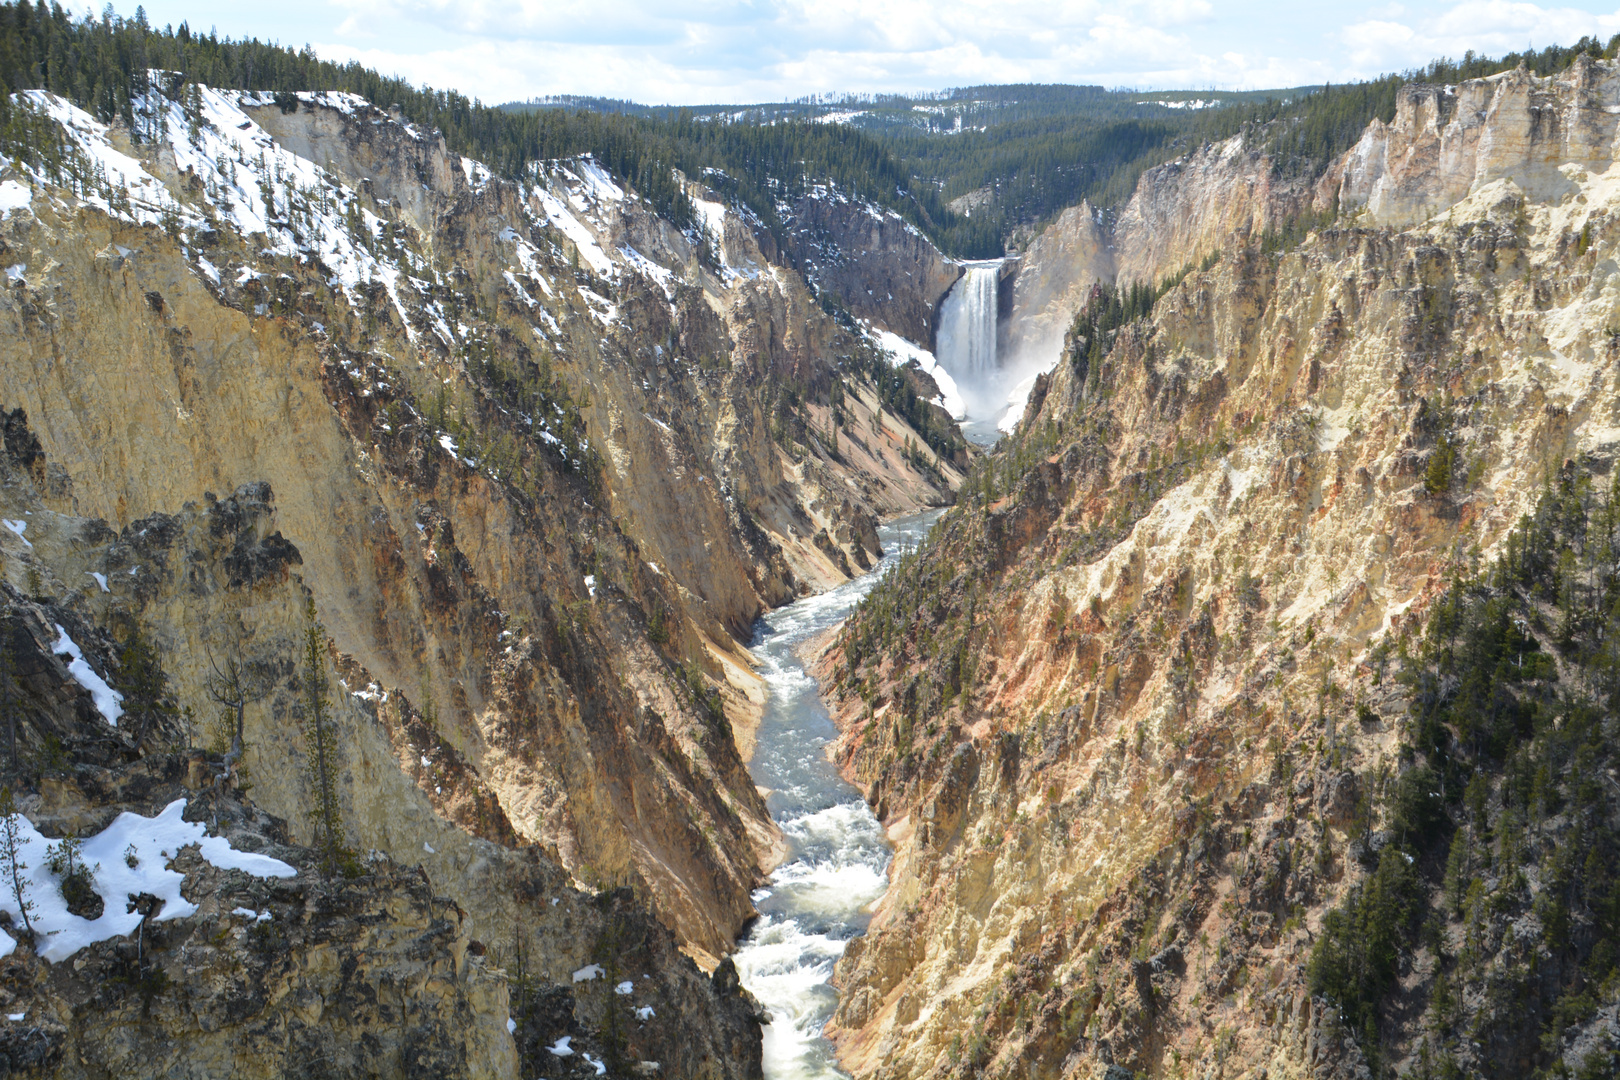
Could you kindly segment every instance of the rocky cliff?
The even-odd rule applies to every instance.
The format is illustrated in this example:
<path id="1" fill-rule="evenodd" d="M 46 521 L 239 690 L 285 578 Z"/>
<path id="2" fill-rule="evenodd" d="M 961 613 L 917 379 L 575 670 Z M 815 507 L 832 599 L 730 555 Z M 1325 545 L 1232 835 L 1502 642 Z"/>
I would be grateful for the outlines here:
<path id="1" fill-rule="evenodd" d="M 1537 201 L 1551 204 L 1583 194 L 1569 172 L 1581 170 L 1604 171 L 1614 160 L 1615 137 L 1620 123 L 1610 110 L 1620 91 L 1614 66 L 1582 54 L 1567 72 L 1551 78 L 1538 78 L 1522 68 L 1455 86 L 1409 85 L 1401 89 L 1394 120 L 1387 124 L 1374 120 L 1342 165 L 1341 205 L 1362 210 L 1367 222 L 1403 226 L 1431 217 L 1495 181 L 1510 180 Z"/>
<path id="2" fill-rule="evenodd" d="M 782 206 L 782 217 L 792 240 L 785 253 L 817 289 L 826 293 L 851 314 L 927 348 L 932 346 L 940 302 L 961 275 L 961 267 L 941 253 L 927 237 L 896 213 L 849 196 L 831 185 L 817 186 L 788 206 Z"/>
<path id="3" fill-rule="evenodd" d="M 671 226 L 588 159 L 540 167 L 520 186 L 446 153 L 442 140 L 349 96 L 232 94 L 161 80 L 140 104 L 141 142 L 42 92 L 13 99 L 52 137 L 2 176 L 5 344 L 0 353 L 10 466 L 0 496 L 8 624 L 51 625 L 28 605 L 69 612 L 92 670 L 121 686 L 131 640 L 161 657 L 163 713 L 197 720 L 121 746 L 113 756 L 147 762 L 206 739 L 220 667 L 236 661 L 257 674 L 235 770 L 207 757 L 210 789 L 286 823 L 277 843 L 309 843 L 311 793 L 294 660 L 312 598 L 334 677 L 342 833 L 392 867 L 348 901 L 357 952 L 377 909 L 399 922 L 391 941 L 427 934 L 450 951 L 421 969 L 393 1012 L 350 1011 L 356 1037 L 418 1006 L 440 1010 L 448 1054 L 501 1075 L 514 1046 L 538 1068 L 587 1067 L 541 1045 L 570 1032 L 599 1056 L 626 1045 L 680 1075 L 758 1075 L 759 1021 L 724 963 L 711 983 L 679 949 L 714 967 L 752 911 L 749 896 L 779 842 L 740 753 L 763 694 L 744 647 L 762 610 L 849 577 L 877 556 L 874 518 L 948 500 L 956 469 L 885 403 L 866 340 L 823 313 L 800 278 L 765 259 L 737 214 L 694 185 L 717 245 Z M 96 729 L 62 662 L 25 690 L 30 707 L 7 778 L 32 814 L 60 771 L 112 766 L 104 734 L 65 744 L 56 718 L 65 707 Z M 523 987 L 510 1035 L 495 991 L 438 989 L 469 974 L 462 952 L 473 939 L 504 951 L 494 981 Z M 290 936 L 282 958 L 297 968 L 340 955 L 347 928 Z M 344 1069 L 426 1075 L 392 1035 Z M 573 974 L 595 963 L 632 983 L 628 1002 Z M 470 1047 L 469 1009 L 502 1051 Z M 396 979 L 384 943 L 368 987 Z M 73 1051 L 50 1068 L 86 1067 L 102 1050 Z M 328 998 L 340 988 L 317 980 L 296 993 Z M 19 950 L 33 980 L 57 972 Z M 71 993 L 50 1014 L 71 1030 Z M 116 804 L 96 796 L 83 814 L 106 815 Z M 266 1032 L 285 1029 L 285 1011 L 265 1014 Z M 152 1020 L 154 1040 L 179 1019 Z M 640 979 L 663 988 L 642 1003 Z"/>
<path id="4" fill-rule="evenodd" d="M 1609 595 L 1572 547 L 1561 571 L 1523 569 L 1599 512 L 1620 443 L 1612 342 L 1615 179 L 1586 159 L 1559 168 L 1545 163 L 1579 143 L 1570 115 L 1601 128 L 1614 64 L 1581 64 L 1566 78 L 1509 75 L 1446 91 L 1409 90 L 1389 131 L 1373 128 L 1351 159 L 1376 142 L 1394 159 L 1417 161 L 1389 133 L 1428 131 L 1434 101 L 1495 101 L 1506 132 L 1518 101 L 1544 126 L 1464 186 L 1414 166 L 1384 186 L 1376 208 L 1426 205 L 1431 213 L 1402 231 L 1341 221 L 1281 254 L 1230 237 L 1259 239 L 1250 165 L 1221 150 L 1148 176 L 1119 229 L 1120 267 L 1144 276 L 1220 243 L 1220 261 L 1188 275 L 1141 320 L 1109 333 L 1098 364 L 1087 340 L 1070 339 L 1058 367 L 1036 387 L 1016 439 L 977 471 L 929 544 L 878 588 L 819 660 L 842 730 L 838 757 L 882 816 L 896 845 L 891 887 L 870 934 L 845 952 L 834 1038 L 856 1075 L 1362 1076 L 1392 1068 L 1415 1075 L 1605 1075 L 1613 1060 L 1606 876 L 1596 869 L 1616 834 L 1616 799 L 1580 777 L 1606 757 L 1607 720 L 1574 721 L 1601 625 L 1561 638 L 1549 596 L 1572 612 Z M 1492 671 L 1466 701 L 1549 704 L 1484 738 L 1468 710 L 1445 712 L 1464 671 Z M 1470 622 L 1489 610 L 1495 635 L 1522 634 L 1505 660 L 1462 660 Z M 1594 876 L 1578 903 L 1556 853 L 1571 846 Z M 1529 768 L 1551 800 L 1523 802 L 1512 770 Z M 1363 182 L 1341 161 L 1346 192 Z"/>
<path id="5" fill-rule="evenodd" d="M 1346 164 L 1337 161 L 1320 177 L 1283 175 L 1271 157 L 1254 147 L 1250 132 L 1196 150 L 1142 174 L 1130 199 L 1116 216 L 1105 217 L 1087 203 L 1067 209 L 1035 236 L 1018 260 L 1010 307 L 1000 327 L 999 352 L 1004 362 L 1016 366 L 1048 364 L 1060 351 L 1070 324 L 1096 284 L 1137 282 L 1154 285 L 1217 257 L 1222 251 L 1308 220 L 1332 220 Z"/>
<path id="6" fill-rule="evenodd" d="M 999 329 L 998 354 L 1004 365 L 1021 366 L 1025 360 L 1045 360 L 1058 353 L 1073 318 L 1096 283 L 1113 281 L 1116 275 L 1115 256 L 1108 230 L 1088 202 L 1066 210 L 1031 242 L 1020 256 L 1013 280 L 1011 308 Z"/>
<path id="7" fill-rule="evenodd" d="M 296 656 L 304 601 L 301 553 L 274 528 L 270 489 L 261 483 L 174 515 L 150 514 L 122 530 L 44 508 L 34 481 L 54 472 L 18 411 L 9 414 L 0 480 L 20 527 L 5 550 L 4 666 L 12 676 L 6 770 L 23 816 L 47 838 L 95 835 L 122 812 L 150 815 L 177 799 L 190 799 L 195 817 L 234 845 L 284 858 L 299 870 L 294 881 L 257 882 L 215 869 L 188 848 L 167 850 L 195 912 L 150 911 L 136 942 L 114 933 L 79 952 L 41 957 L 56 930 L 40 930 L 31 943 L 9 891 L 0 909 L 9 912 L 8 1011 L 30 1022 L 7 1029 L 11 1067 L 57 1075 L 146 1075 L 172 1061 L 205 1062 L 210 1072 L 255 1075 L 517 1075 L 519 1067 L 595 1071 L 545 1052 L 559 1037 L 572 1036 L 576 1052 L 669 1063 L 687 1075 L 758 1076 L 757 1007 L 731 983 L 707 979 L 647 910 L 651 895 L 626 888 L 587 892 L 543 845 L 521 843 L 487 782 L 437 725 L 438 712 L 390 698 L 329 644 L 338 679 L 333 703 L 344 825 L 363 857 L 335 879 L 311 853 L 290 844 L 311 827 L 309 759 L 301 729 L 307 698 Z M 218 720 L 221 674 L 235 664 L 244 675 L 243 750 L 232 762 L 230 719 Z M 74 658 L 122 693 L 120 722 L 112 727 Z M 620 1001 L 604 983 L 572 976 L 595 963 L 633 979 L 633 1001 Z M 143 669 L 138 641 L 161 653 Z M 108 911 L 125 899 L 103 887 Z M 628 1024 L 627 1013 L 645 1008 L 646 1020 Z"/>
<path id="8" fill-rule="evenodd" d="M 1319 179 L 1283 175 L 1268 155 L 1251 147 L 1249 138 L 1239 135 L 1145 172 L 1115 224 L 1116 267 L 1120 278 L 1155 284 L 1216 252 L 1251 239 L 1258 240 L 1269 229 L 1278 229 L 1305 214 L 1332 210 L 1337 184 L 1337 164 Z"/>

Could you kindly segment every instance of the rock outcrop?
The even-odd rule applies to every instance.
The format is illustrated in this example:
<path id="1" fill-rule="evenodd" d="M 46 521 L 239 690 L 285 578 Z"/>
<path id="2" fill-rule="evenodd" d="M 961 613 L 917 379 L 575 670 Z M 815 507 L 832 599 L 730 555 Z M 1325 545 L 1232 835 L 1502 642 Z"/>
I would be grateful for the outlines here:
<path id="1" fill-rule="evenodd" d="M 1029 361 L 1045 360 L 1057 354 L 1073 319 L 1096 283 L 1113 281 L 1117 272 L 1109 233 L 1088 202 L 1067 209 L 1032 241 L 1019 259 L 1012 285 L 1011 309 L 1001 326 L 997 352 L 1004 365 L 1022 367 Z"/>
<path id="2" fill-rule="evenodd" d="M 1553 204 L 1580 194 L 1580 185 L 1568 174 L 1578 170 L 1605 171 L 1614 161 L 1620 118 L 1610 111 L 1620 96 L 1620 75 L 1611 64 L 1580 54 L 1568 72 L 1542 79 L 1521 68 L 1454 86 L 1408 85 L 1400 89 L 1395 118 L 1388 125 L 1375 119 L 1344 160 L 1340 202 L 1345 209 L 1363 209 L 1368 223 L 1406 226 L 1435 215 L 1496 180 L 1510 180 L 1536 202 Z"/>
<path id="3" fill-rule="evenodd" d="M 1021 367 L 1048 362 L 1061 351 L 1064 334 L 1094 285 L 1113 282 L 1157 285 L 1228 250 L 1312 216 L 1331 220 L 1345 164 L 1336 162 L 1322 177 L 1281 176 L 1270 156 L 1251 148 L 1245 134 L 1203 147 L 1143 173 L 1130 199 L 1117 215 L 1106 221 L 1087 203 L 1068 208 L 1036 236 L 1019 259 L 1011 306 L 1000 327 L 999 352 L 1005 362 Z"/>
<path id="4" fill-rule="evenodd" d="M 351 657 L 333 651 L 340 802 L 346 834 L 363 855 L 347 876 L 325 877 L 313 854 L 290 845 L 309 829 L 310 778 L 300 725 L 307 699 L 296 660 L 304 600 L 301 553 L 275 529 L 272 492 L 261 483 L 174 515 L 150 514 L 122 530 L 43 508 L 32 477 L 50 473 L 16 410 L 7 427 L 24 451 L 0 456 L 0 489 L 24 529 L 8 535 L 0 635 L 17 684 L 9 700 L 19 763 L 5 762 L 22 811 L 47 837 L 93 834 L 124 809 L 147 815 L 179 798 L 235 845 L 285 858 L 301 871 L 292 882 L 254 882 L 174 851 L 196 914 L 155 926 L 134 944 L 119 937 L 52 965 L 25 944 L 9 960 L 7 1014 L 26 1014 L 34 1026 L 10 1029 L 12 1063 L 48 1066 L 47 1075 L 148 1074 L 174 1059 L 207 1062 L 219 1074 L 294 1075 L 330 1058 L 370 1075 L 510 1076 L 539 1067 L 569 1069 L 544 1049 L 570 1035 L 577 1051 L 668 1062 L 686 1075 L 747 1078 L 759 1076 L 758 1008 L 745 994 L 705 976 L 652 914 L 650 886 L 583 891 L 553 847 L 519 838 L 497 793 L 506 780 L 464 757 L 431 710 L 380 691 Z M 113 728 L 53 644 L 66 631 L 91 669 L 124 690 L 125 717 Z M 248 685 L 241 757 L 227 764 L 231 736 L 216 704 L 221 676 L 235 661 Z M 137 714 L 133 641 L 155 650 L 162 682 L 150 716 Z M 706 898 L 682 898 L 671 877 L 662 915 L 701 919 Z M 637 744 L 623 739 L 573 751 L 629 755 L 619 772 L 648 767 Z M 634 981 L 631 995 L 572 974 L 594 964 Z M 591 820 L 587 842 L 602 843 L 612 823 Z M 669 794 L 643 780 L 642 805 Z M 243 922 L 240 907 L 272 916 Z M 627 1020 L 632 1009 L 651 1010 L 643 1023 Z"/>
<path id="5" fill-rule="evenodd" d="M 1249 147 L 1249 140 L 1240 134 L 1144 172 L 1132 196 L 1115 221 L 1113 241 L 1119 278 L 1154 284 L 1210 256 L 1285 225 L 1307 213 L 1331 210 L 1337 185 L 1337 166 L 1321 178 L 1280 176 L 1270 156 Z"/>

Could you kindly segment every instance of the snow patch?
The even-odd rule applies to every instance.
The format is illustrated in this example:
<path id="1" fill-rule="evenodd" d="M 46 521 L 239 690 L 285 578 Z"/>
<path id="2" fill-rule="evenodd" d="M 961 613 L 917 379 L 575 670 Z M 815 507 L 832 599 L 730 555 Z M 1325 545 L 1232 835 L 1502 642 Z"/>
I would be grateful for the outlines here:
<path id="1" fill-rule="evenodd" d="M 607 277 L 612 275 L 614 268 L 613 263 L 597 243 L 594 236 L 563 203 L 545 189 L 536 189 L 534 193 L 548 221 L 566 236 L 577 248 L 581 258 L 599 275 Z"/>
<path id="2" fill-rule="evenodd" d="M 619 254 L 634 268 L 658 284 L 668 299 L 673 299 L 675 275 L 673 271 L 665 268 L 652 261 L 632 247 L 626 245 L 619 248 Z"/>
<path id="3" fill-rule="evenodd" d="M 75 681 L 91 693 L 96 707 L 110 725 L 116 728 L 123 711 L 121 705 L 123 695 L 109 686 L 87 663 L 81 650 L 60 624 L 54 624 L 59 636 L 52 648 L 53 654 L 71 656 L 68 668 Z"/>
<path id="4" fill-rule="evenodd" d="M 234 849 L 224 837 L 209 837 L 203 824 L 183 820 L 187 800 L 179 798 L 151 819 L 129 812 L 121 813 L 104 831 L 83 841 L 81 856 L 92 877 L 92 886 L 105 903 L 103 915 L 91 921 L 68 912 L 56 876 L 46 867 L 46 850 L 53 842 L 38 833 L 26 817 L 17 814 L 21 843 L 20 857 L 28 868 L 22 873 L 25 894 L 36 906 L 30 917 L 38 938 L 40 956 L 55 964 L 89 945 L 135 932 L 144 916 L 128 909 L 127 897 L 148 893 L 162 902 L 152 919 L 162 921 L 191 916 L 198 908 L 180 894 L 184 876 L 167 865 L 183 848 L 196 845 L 205 860 L 222 869 L 240 869 L 257 877 L 291 878 L 297 870 L 279 860 Z M 22 921 L 10 889 L 0 891 L 0 911 L 9 912 L 15 924 Z M 136 855 L 133 868 L 125 853 L 133 848 Z M 10 952 L 3 941 L 0 950 Z"/>
<path id="5" fill-rule="evenodd" d="M 31 191 L 25 186 L 13 180 L 8 180 L 0 183 L 0 218 L 13 211 L 29 205 L 31 200 Z"/>
<path id="6" fill-rule="evenodd" d="M 537 302 L 519 282 L 514 274 L 510 271 L 506 271 L 502 273 L 505 280 L 530 309 L 537 306 Z"/>
<path id="7" fill-rule="evenodd" d="M 868 328 L 868 336 L 888 355 L 891 366 L 902 367 L 915 360 L 921 370 L 932 377 L 942 392 L 938 401 L 954 419 L 960 420 L 966 417 L 966 406 L 955 381 L 950 374 L 937 360 L 934 354 L 887 330 Z"/>

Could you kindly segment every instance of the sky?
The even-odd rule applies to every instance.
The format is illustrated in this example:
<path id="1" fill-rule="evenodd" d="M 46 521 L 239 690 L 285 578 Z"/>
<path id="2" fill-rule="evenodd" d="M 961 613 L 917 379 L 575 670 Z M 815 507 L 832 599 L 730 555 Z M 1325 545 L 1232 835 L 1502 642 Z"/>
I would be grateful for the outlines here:
<path id="1" fill-rule="evenodd" d="M 1296 0 L 707 0 L 286 0 L 237 8 L 194 0 L 148 0 L 145 12 L 159 26 L 187 21 L 195 29 L 311 46 L 325 59 L 361 61 L 384 72 L 496 103 L 553 94 L 599 95 L 653 104 L 722 104 L 789 100 L 815 93 L 913 92 L 987 83 L 1074 83 L 1145 89 L 1255 89 L 1347 81 L 1420 66 L 1437 56 L 1490 55 L 1620 33 L 1620 0 L 1559 6 L 1492 0 L 1430 3 L 1336 4 Z"/>

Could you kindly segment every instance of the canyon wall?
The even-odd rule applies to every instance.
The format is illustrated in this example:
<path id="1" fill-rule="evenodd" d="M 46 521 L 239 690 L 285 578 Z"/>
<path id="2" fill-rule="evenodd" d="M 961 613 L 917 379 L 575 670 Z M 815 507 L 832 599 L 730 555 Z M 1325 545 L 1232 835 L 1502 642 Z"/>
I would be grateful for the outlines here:
<path id="1" fill-rule="evenodd" d="M 93 760 L 94 735 L 64 744 L 42 686 L 84 707 L 57 661 L 33 690 L 9 774 L 25 809 L 51 822 L 59 787 L 209 746 L 219 665 L 239 660 L 259 675 L 235 769 L 204 752 L 205 789 L 276 821 L 289 845 L 315 839 L 298 656 L 311 600 L 334 680 L 342 834 L 355 851 L 384 861 L 360 889 L 416 934 L 412 905 L 449 905 L 449 967 L 402 991 L 406 1004 L 466 972 L 459 941 L 503 951 L 488 967 L 503 991 L 521 958 L 526 1012 L 508 1033 L 500 993 L 444 998 L 445 1024 L 465 1026 L 467 1011 L 530 1070 L 568 1066 L 544 1047 L 570 1031 L 597 1056 L 628 1041 L 681 1075 L 757 1076 L 760 1018 L 722 957 L 753 910 L 749 896 L 781 843 L 742 757 L 764 693 L 744 646 L 766 607 L 848 579 L 879 555 L 874 520 L 947 500 L 957 471 L 840 360 L 866 344 L 823 313 L 800 277 L 768 262 L 740 216 L 694 184 L 720 242 L 710 256 L 587 158 L 545 166 L 517 185 L 446 151 L 441 140 L 347 95 L 263 96 L 159 85 L 139 106 L 166 137 L 140 144 L 43 92 L 16 101 L 63 135 L 61 155 L 5 167 L 0 366 L 13 475 L 0 488 L 7 627 L 52 625 L 29 605 L 71 614 L 95 670 L 122 686 L 130 640 L 150 642 L 175 722 Z M 596 963 L 659 986 L 638 1026 L 615 996 L 570 974 Z M 9 961 L 18 979 L 38 984 L 55 970 L 23 948 Z M 78 1002 L 46 995 L 39 1007 L 74 1038 Z M 285 962 L 320 963 L 339 952 L 294 937 Z M 833 385 L 858 439 L 829 437 Z M 463 1049 L 465 1067 L 509 1071 L 481 1049 Z M 120 804 L 92 795 L 77 814 L 102 820 Z M 162 969 L 183 984 L 181 937 Z M 432 885 L 400 885 L 415 866 Z M 387 1018 L 355 1014 L 356 1033 Z"/>
<path id="2" fill-rule="evenodd" d="M 961 275 L 961 267 L 941 253 L 925 235 L 894 212 L 844 194 L 832 185 L 819 185 L 781 210 L 792 241 L 785 253 L 818 290 L 825 292 L 853 316 L 898 334 L 925 348 L 932 348 L 940 302 Z"/>
<path id="3" fill-rule="evenodd" d="M 837 759 L 867 794 L 897 844 L 890 889 L 867 937 L 852 943 L 837 970 L 843 997 L 830 1033 L 856 1076 L 1355 1076 L 1449 1066 L 1473 1076 L 1603 1067 L 1609 1014 L 1601 1008 L 1550 1018 L 1578 954 L 1541 932 L 1561 888 L 1545 860 L 1572 840 L 1565 817 L 1530 818 L 1520 884 L 1508 870 L 1479 872 L 1476 907 L 1447 907 L 1400 943 L 1390 1006 L 1364 1029 L 1313 984 L 1312 953 L 1405 864 L 1423 881 L 1445 876 L 1445 843 L 1418 863 L 1393 844 L 1439 758 L 1413 745 L 1431 607 L 1442 597 L 1495 595 L 1470 575 L 1513 551 L 1509 531 L 1586 482 L 1607 488 L 1620 444 L 1613 336 L 1620 180 L 1589 161 L 1555 164 L 1563 149 L 1595 144 L 1560 118 L 1609 116 L 1613 64 L 1584 63 L 1557 79 L 1514 73 L 1456 88 L 1456 101 L 1498 102 L 1475 145 L 1505 147 L 1528 114 L 1569 137 L 1522 139 L 1464 185 L 1414 165 L 1368 197 L 1371 217 L 1425 205 L 1427 220 L 1400 230 L 1365 225 L 1349 195 L 1340 222 L 1277 254 L 1252 241 L 1275 207 L 1311 208 L 1338 175 L 1351 193 L 1364 175 L 1340 161 L 1323 188 L 1269 191 L 1229 146 L 1146 175 L 1116 234 L 1120 273 L 1146 280 L 1219 250 L 1155 304 L 1151 317 L 1110 333 L 1101 364 L 1087 364 L 1090 342 L 1071 336 L 1057 367 L 1037 384 L 1016 437 L 974 478 L 921 554 L 898 567 L 819 656 L 841 730 Z M 1393 125 L 1371 129 L 1351 161 L 1380 139 L 1390 161 L 1421 160 L 1435 92 L 1407 91 Z M 1532 607 L 1522 650 L 1555 652 L 1556 631 Z M 1513 804 L 1507 781 L 1482 781 L 1475 819 Z M 1463 982 L 1463 963 L 1483 965 L 1485 984 Z M 1604 915 L 1579 930 L 1589 949 Z"/>
<path id="4" fill-rule="evenodd" d="M 1283 226 L 1305 213 L 1331 211 L 1339 168 L 1336 164 L 1319 180 L 1281 175 L 1268 155 L 1248 147 L 1246 138 L 1240 134 L 1143 173 L 1133 194 L 1114 224 L 1117 274 L 1123 279 L 1154 284 L 1205 258 Z"/>
<path id="5" fill-rule="evenodd" d="M 1049 358 L 1058 352 L 1076 311 L 1080 310 L 1095 284 L 1112 281 L 1116 275 L 1115 254 L 1108 232 L 1088 202 L 1065 210 L 1021 254 L 1012 284 L 1012 303 L 1000 329 L 998 352 L 1004 363 L 1019 366 L 1030 361 Z"/>
<path id="6" fill-rule="evenodd" d="M 1342 207 L 1363 210 L 1368 223 L 1405 226 L 1442 212 L 1482 187 L 1499 180 L 1509 180 L 1538 202 L 1554 203 L 1581 195 L 1579 185 L 1567 174 L 1573 170 L 1604 171 L 1613 163 L 1620 120 L 1611 110 L 1620 93 L 1620 76 L 1611 64 L 1581 54 L 1569 70 L 1551 78 L 1538 78 L 1522 68 L 1455 86 L 1406 85 L 1400 89 L 1395 119 L 1387 125 L 1375 120 L 1343 161 Z"/>

